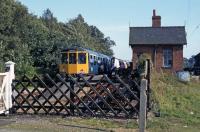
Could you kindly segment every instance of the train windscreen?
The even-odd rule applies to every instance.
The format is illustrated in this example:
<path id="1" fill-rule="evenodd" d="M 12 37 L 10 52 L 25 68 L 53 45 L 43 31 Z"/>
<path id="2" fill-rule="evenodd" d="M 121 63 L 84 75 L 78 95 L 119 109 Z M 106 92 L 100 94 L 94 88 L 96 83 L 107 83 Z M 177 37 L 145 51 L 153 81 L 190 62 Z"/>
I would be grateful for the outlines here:
<path id="1" fill-rule="evenodd" d="M 67 64 L 68 62 L 68 57 L 67 53 L 62 53 L 62 59 L 61 57 L 62 64 Z"/>
<path id="2" fill-rule="evenodd" d="M 78 56 L 78 63 L 81 64 L 86 64 L 86 53 L 79 53 Z"/>
<path id="3" fill-rule="evenodd" d="M 69 53 L 69 64 L 76 64 L 76 53 Z"/>

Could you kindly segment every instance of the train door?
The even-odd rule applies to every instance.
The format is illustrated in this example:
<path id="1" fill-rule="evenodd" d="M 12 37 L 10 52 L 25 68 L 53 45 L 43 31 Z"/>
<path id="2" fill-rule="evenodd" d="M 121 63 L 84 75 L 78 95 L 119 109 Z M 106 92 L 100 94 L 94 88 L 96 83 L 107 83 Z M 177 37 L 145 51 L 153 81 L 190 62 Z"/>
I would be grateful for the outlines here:
<path id="1" fill-rule="evenodd" d="M 68 66 L 68 74 L 76 74 L 77 72 L 77 52 L 69 52 L 68 55 L 69 59 Z"/>
<path id="2" fill-rule="evenodd" d="M 61 64 L 59 66 L 59 72 L 62 73 L 68 73 L 68 52 L 62 52 L 61 55 L 62 53 Z"/>
<path id="3" fill-rule="evenodd" d="M 77 73 L 89 74 L 87 73 L 89 73 L 89 68 L 88 57 L 88 53 L 84 51 L 79 51 L 78 54 L 78 58 Z"/>
<path id="4" fill-rule="evenodd" d="M 88 54 L 89 58 L 88 56 L 89 69 L 89 73 L 92 73 L 93 71 L 93 56 L 90 54 Z"/>
<path id="5" fill-rule="evenodd" d="M 96 55 L 92 54 L 88 55 L 90 56 L 89 63 L 89 72 L 92 74 L 96 74 L 97 71 L 95 70 L 97 69 L 96 66 Z"/>

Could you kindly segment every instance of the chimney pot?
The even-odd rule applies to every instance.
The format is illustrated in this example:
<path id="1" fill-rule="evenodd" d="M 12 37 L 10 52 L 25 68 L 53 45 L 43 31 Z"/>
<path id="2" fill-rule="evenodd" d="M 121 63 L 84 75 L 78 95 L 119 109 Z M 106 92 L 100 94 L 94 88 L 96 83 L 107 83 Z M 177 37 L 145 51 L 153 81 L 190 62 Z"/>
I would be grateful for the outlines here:
<path id="1" fill-rule="evenodd" d="M 152 21 L 152 27 L 161 27 L 161 16 L 157 16 L 156 14 L 156 10 L 154 8 L 153 12 Z"/>
<path id="2" fill-rule="evenodd" d="M 156 16 L 156 10 L 154 8 L 153 12 L 153 16 Z"/>

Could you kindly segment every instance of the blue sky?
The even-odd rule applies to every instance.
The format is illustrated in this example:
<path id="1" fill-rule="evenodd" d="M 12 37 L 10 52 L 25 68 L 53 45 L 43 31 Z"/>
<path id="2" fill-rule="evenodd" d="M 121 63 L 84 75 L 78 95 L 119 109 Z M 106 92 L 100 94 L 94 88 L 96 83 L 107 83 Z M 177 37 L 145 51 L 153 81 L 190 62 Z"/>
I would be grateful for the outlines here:
<path id="1" fill-rule="evenodd" d="M 57 17 L 58 21 L 66 22 L 71 19 L 75 17 L 79 14 L 82 14 L 88 24 L 97 26 L 105 35 L 105 36 L 109 36 L 116 42 L 117 46 L 113 47 L 114 52 L 116 57 L 130 60 L 132 55 L 131 50 L 128 44 L 129 36 L 129 26 L 151 26 L 152 22 L 151 23 L 152 11 L 154 9 L 156 9 L 156 13 L 162 17 L 162 26 L 186 26 L 187 38 L 188 45 L 184 47 L 184 57 L 189 57 L 196 54 L 200 52 L 200 16 L 199 18 L 200 10 L 200 0 L 122 0 L 61 0 L 17 0 L 28 7 L 30 13 L 41 16 L 44 10 L 48 8 L 52 11 L 55 17 Z"/>

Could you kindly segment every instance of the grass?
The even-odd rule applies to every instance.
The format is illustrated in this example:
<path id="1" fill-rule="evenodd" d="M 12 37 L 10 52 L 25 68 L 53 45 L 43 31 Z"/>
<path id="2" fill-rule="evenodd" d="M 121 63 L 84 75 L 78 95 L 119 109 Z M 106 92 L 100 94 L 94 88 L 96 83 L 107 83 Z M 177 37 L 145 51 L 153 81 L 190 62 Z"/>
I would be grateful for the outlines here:
<path id="1" fill-rule="evenodd" d="M 12 123 L 5 126 L 0 126 L 0 131 L 21 131 L 23 132 L 28 131 L 32 132 L 36 131 L 41 132 L 64 132 L 67 130 L 71 132 L 72 131 L 76 132 L 79 131 L 98 132 L 102 131 L 113 132 L 119 132 L 117 131 L 124 132 L 130 132 L 134 131 L 138 128 L 137 123 L 135 120 L 116 119 L 88 118 L 72 117 L 62 118 L 58 116 L 44 116 L 38 117 L 40 116 L 31 117 L 27 116 L 21 117 L 22 116 L 18 117 L 11 117 L 13 118 L 11 119 L 16 118 L 16 119 L 15 123 Z"/>
<path id="2" fill-rule="evenodd" d="M 193 131 L 200 129 L 200 83 L 198 82 L 192 81 L 187 83 L 181 82 L 173 75 L 165 73 L 163 74 L 159 74 L 154 72 L 152 76 L 152 99 L 154 103 L 153 108 L 153 112 L 157 112 L 161 113 L 159 118 L 154 117 L 150 120 L 149 121 L 147 126 L 149 130 L 158 131 L 163 129 L 167 131 L 169 130 L 182 131 L 187 131 L 188 128 L 190 132 L 191 131 L 195 130 Z"/>
<path id="3" fill-rule="evenodd" d="M 66 124 L 77 125 L 88 126 L 101 128 L 105 129 L 114 128 L 122 128 L 127 129 L 138 128 L 138 126 L 136 120 L 131 119 L 129 120 L 121 119 L 123 120 L 117 119 L 110 119 L 94 118 L 79 118 L 75 117 L 77 118 L 71 118 L 66 120 L 60 119 L 62 118 L 57 118 L 51 121 L 54 122 L 55 122 L 59 124 Z"/>

